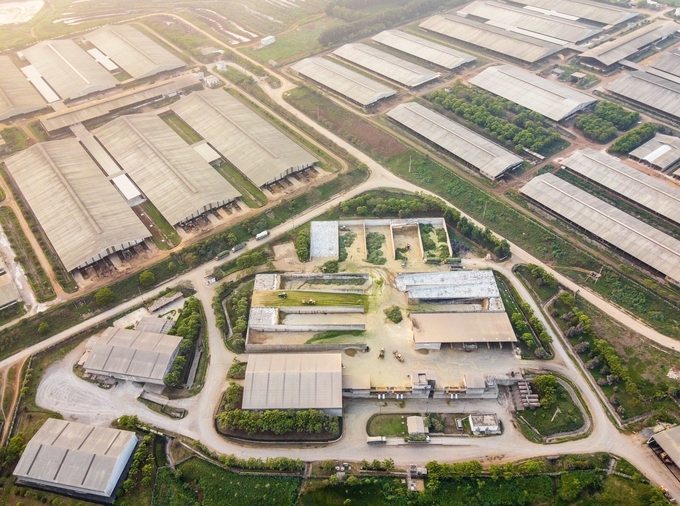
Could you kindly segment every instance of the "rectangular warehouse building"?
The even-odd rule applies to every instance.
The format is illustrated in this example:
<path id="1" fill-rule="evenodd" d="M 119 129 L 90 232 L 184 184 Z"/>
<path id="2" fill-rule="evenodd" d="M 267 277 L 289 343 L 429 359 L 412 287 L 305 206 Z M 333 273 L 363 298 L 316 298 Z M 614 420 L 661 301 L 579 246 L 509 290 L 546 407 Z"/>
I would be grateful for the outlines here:
<path id="1" fill-rule="evenodd" d="M 222 90 L 212 90 L 193 93 L 171 106 L 172 110 L 186 122 L 200 135 L 223 157 L 243 173 L 257 186 L 262 186 L 272 183 L 289 175 L 314 165 L 317 161 L 312 155 L 240 101 Z"/>
<path id="2" fill-rule="evenodd" d="M 680 224 L 680 189 L 665 183 L 656 178 L 641 172 L 627 165 L 616 158 L 593 149 L 588 148 L 575 152 L 561 163 L 569 170 L 586 178 L 665 218 Z"/>
<path id="3" fill-rule="evenodd" d="M 431 312 L 427 313 L 410 313 L 410 319 L 412 324 L 415 349 L 440 349 L 442 344 L 453 344 L 492 343 L 513 343 L 517 341 L 513 328 L 508 317 L 505 312 Z"/>
<path id="4" fill-rule="evenodd" d="M 487 178 L 494 180 L 500 177 L 506 172 L 522 164 L 523 159 L 478 134 L 447 118 L 417 103 L 412 102 L 399 105 L 387 113 L 387 116 L 420 136 L 451 154 L 454 158 L 468 166 L 478 170 Z"/>
<path id="5" fill-rule="evenodd" d="M 668 115 L 680 119 L 680 84 L 640 71 L 634 71 L 622 75 L 616 80 L 605 86 L 606 91 L 650 108 L 662 115 Z"/>
<path id="6" fill-rule="evenodd" d="M 232 201 L 240 195 L 227 181 L 161 119 L 153 114 L 134 114 L 120 117 L 95 131 L 95 136 L 140 189 L 151 201 L 170 224 L 174 225 L 185 222 L 200 215 L 209 210 L 220 207 Z"/>
<path id="7" fill-rule="evenodd" d="M 419 27 L 425 30 L 439 34 L 484 50 L 527 63 L 534 63 L 550 56 L 562 50 L 562 46 L 522 34 L 512 32 L 487 24 L 477 22 L 453 15 L 435 15 L 421 23 Z"/>
<path id="8" fill-rule="evenodd" d="M 398 30 L 386 30 L 374 36 L 372 40 L 381 44 L 411 55 L 439 66 L 447 69 L 452 70 L 462 65 L 475 61 L 476 57 L 462 52 L 447 46 Z"/>
<path id="9" fill-rule="evenodd" d="M 680 138 L 657 133 L 653 138 L 636 149 L 629 153 L 629 157 L 642 163 L 662 171 L 666 171 L 676 166 L 680 163 Z"/>
<path id="10" fill-rule="evenodd" d="M 33 112 L 46 107 L 45 101 L 8 56 L 0 55 L 0 122 L 12 117 Z"/>
<path id="11" fill-rule="evenodd" d="M 510 65 L 502 65 L 488 68 L 469 80 L 470 83 L 494 94 L 523 106 L 557 122 L 564 120 L 594 104 L 597 100 L 571 88 L 543 78 L 523 69 Z"/>
<path id="12" fill-rule="evenodd" d="M 112 61 L 136 79 L 142 79 L 160 73 L 183 67 L 185 63 L 177 57 L 142 33 L 129 25 L 107 25 L 86 35 L 85 38 L 93 44 Z"/>
<path id="13" fill-rule="evenodd" d="M 57 94 L 63 99 L 74 99 L 98 92 L 113 88 L 118 84 L 118 80 L 71 39 L 43 41 L 23 51 L 24 56 Z"/>
<path id="14" fill-rule="evenodd" d="M 534 178 L 521 189 L 522 194 L 551 211 L 590 233 L 633 258 L 645 264 L 676 282 L 680 282 L 680 241 L 677 240 L 569 183 L 551 174 L 544 174 Z"/>
<path id="15" fill-rule="evenodd" d="M 123 250 L 140 243 L 151 234 L 134 213 L 77 140 L 67 139 L 34 145 L 6 160 L 8 170 L 65 267 L 70 271 L 93 263 L 117 251 Z"/>
<path id="16" fill-rule="evenodd" d="M 338 94 L 363 107 L 367 107 L 396 94 L 395 90 L 348 68 L 320 57 L 310 57 L 296 63 L 291 69 L 306 78 Z"/>
<path id="17" fill-rule="evenodd" d="M 459 271 L 447 271 L 412 273 L 399 273 L 396 278 L 396 285 L 397 289 L 407 294 L 409 304 L 417 304 L 422 302 L 447 301 L 454 303 L 469 303 L 482 302 L 485 310 L 496 311 L 504 311 L 499 290 L 493 272 L 489 270 L 461 270 Z"/>
<path id="18" fill-rule="evenodd" d="M 540 12 L 557 17 L 568 19 L 579 20 L 607 28 L 625 22 L 638 16 L 638 13 L 601 2 L 588 0 L 511 0 L 510 3 L 521 6 L 528 10 Z"/>
<path id="19" fill-rule="evenodd" d="M 652 68 L 672 75 L 680 78 L 680 51 L 676 48 L 675 50 L 664 52 L 650 64 Z"/>
<path id="20" fill-rule="evenodd" d="M 387 53 L 365 44 L 357 43 L 351 43 L 342 46 L 334 51 L 334 55 L 393 81 L 410 88 L 417 87 L 438 78 L 440 73 L 431 71 L 425 68 Z"/>
<path id="21" fill-rule="evenodd" d="M 181 340 L 180 336 L 136 330 L 122 329 L 109 327 L 99 336 L 92 338 L 88 346 L 90 350 L 84 365 L 86 372 L 90 374 L 110 376 L 122 380 L 163 385 L 165 375 L 169 372 L 178 353 Z"/>
<path id="22" fill-rule="evenodd" d="M 13 473 L 19 485 L 25 485 L 98 502 L 112 503 L 118 486 L 122 482 L 126 468 L 136 448 L 138 440 L 134 432 L 115 429 L 50 418 L 41 427 L 28 443 Z"/>
<path id="23" fill-rule="evenodd" d="M 520 33 L 541 40 L 562 46 L 587 40 L 601 32 L 600 28 L 556 16 L 548 15 L 531 10 L 490 1 L 482 1 L 478 0 L 464 7 L 458 13 L 477 20 L 481 20 L 485 23 L 515 33 Z"/>
<path id="24" fill-rule="evenodd" d="M 246 370 L 242 408 L 248 410 L 297 409 L 317 409 L 336 416 L 342 416 L 342 374 L 341 353 L 272 354 L 250 354 Z"/>

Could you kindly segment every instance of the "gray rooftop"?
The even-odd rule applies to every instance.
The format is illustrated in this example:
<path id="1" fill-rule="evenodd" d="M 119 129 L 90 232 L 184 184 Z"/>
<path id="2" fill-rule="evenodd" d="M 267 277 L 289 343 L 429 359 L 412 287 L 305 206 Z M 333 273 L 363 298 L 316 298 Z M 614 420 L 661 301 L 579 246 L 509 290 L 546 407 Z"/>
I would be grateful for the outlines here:
<path id="1" fill-rule="evenodd" d="M 654 440 L 658 443 L 676 465 L 680 462 L 680 426 L 677 426 L 658 433 L 653 436 Z"/>
<path id="2" fill-rule="evenodd" d="M 593 48 L 581 54 L 581 58 L 591 58 L 606 66 L 612 65 L 631 56 L 647 46 L 659 40 L 663 39 L 677 31 L 680 27 L 674 21 L 656 21 L 639 29 Z"/>
<path id="3" fill-rule="evenodd" d="M 24 50 L 23 54 L 54 90 L 63 99 L 75 99 L 92 93 L 109 89 L 115 87 L 118 83 L 117 79 L 72 40 L 68 39 L 43 41 Z"/>
<path id="4" fill-rule="evenodd" d="M 296 72 L 338 93 L 363 106 L 368 106 L 382 99 L 387 98 L 396 94 L 395 90 L 348 68 L 320 57 L 311 57 L 300 61 L 291 67 Z"/>
<path id="5" fill-rule="evenodd" d="M 534 178 L 521 189 L 521 193 L 624 252 L 676 281 L 680 281 L 680 242 L 660 231 L 567 182 L 551 174 L 544 174 Z"/>
<path id="6" fill-rule="evenodd" d="M 142 33 L 129 25 L 107 25 L 84 36 L 108 57 L 135 79 L 142 79 L 163 72 L 183 67 L 185 63 L 177 57 Z"/>
<path id="7" fill-rule="evenodd" d="M 561 50 L 562 46 L 521 34 L 512 32 L 486 24 L 473 21 L 454 15 L 435 15 L 419 24 L 421 28 L 449 37 L 462 42 L 476 46 L 516 59 L 531 63 L 541 60 Z"/>
<path id="8" fill-rule="evenodd" d="M 403 292 L 408 292 L 409 298 L 430 299 L 473 299 L 500 298 L 500 293 L 492 270 L 462 270 L 460 271 L 444 271 L 417 273 L 398 273 L 396 279 L 396 288 Z"/>
<path id="9" fill-rule="evenodd" d="M 444 116 L 417 103 L 412 102 L 399 105 L 387 113 L 389 117 L 444 149 L 450 153 L 476 168 L 485 176 L 493 180 L 501 176 L 508 170 L 522 163 L 522 159 L 511 152 Z"/>
<path id="10" fill-rule="evenodd" d="M 437 312 L 417 313 L 411 312 L 410 317 L 413 328 L 413 338 L 416 343 L 462 343 L 485 342 L 516 342 L 517 338 L 506 312 Z"/>
<path id="11" fill-rule="evenodd" d="M 105 497 L 111 496 L 122 473 L 135 448 L 137 442 L 136 435 L 132 432 L 49 418 L 28 443 L 13 473 L 21 482 L 58 488 Z"/>
<path id="12" fill-rule="evenodd" d="M 618 79 L 605 86 L 606 90 L 610 92 L 640 103 L 666 114 L 680 118 L 680 85 L 660 77 L 639 71 L 622 74 Z"/>
<path id="13" fill-rule="evenodd" d="M 136 114 L 123 116 L 96 130 L 94 134 L 140 189 L 152 202 L 172 226 L 234 200 L 239 195 L 238 191 L 198 154 L 161 119 L 153 114 Z"/>
<path id="14" fill-rule="evenodd" d="M 147 317 L 142 317 L 135 327 L 135 330 L 142 332 L 150 332 L 160 334 L 167 334 L 169 330 L 174 326 L 174 320 L 159 316 L 145 316 Z"/>
<path id="15" fill-rule="evenodd" d="M 665 170 L 680 162 L 680 138 L 657 133 L 654 137 L 636 149 L 630 152 L 629 156 L 651 165 L 661 170 Z"/>
<path id="16" fill-rule="evenodd" d="M 559 83 L 545 79 L 521 68 L 510 65 L 502 65 L 487 68 L 468 81 L 472 84 L 541 114 L 546 117 L 555 121 L 562 120 L 597 101 L 596 99 Z"/>
<path id="17" fill-rule="evenodd" d="M 342 374 L 341 353 L 266 354 L 251 354 L 248 359 L 242 408 L 249 410 L 288 409 L 342 409 Z"/>
<path id="18" fill-rule="evenodd" d="M 441 44 L 397 30 L 386 30 L 374 36 L 372 40 L 384 45 L 398 50 L 437 65 L 451 70 L 462 65 L 476 60 L 476 57 Z"/>
<path id="19" fill-rule="evenodd" d="M 525 8 L 568 19 L 582 19 L 591 21 L 601 25 L 616 25 L 638 16 L 639 14 L 635 12 L 601 2 L 585 0 L 513 0 L 513 2 L 525 6 Z"/>
<path id="20" fill-rule="evenodd" d="M 652 68 L 666 72 L 680 78 L 680 53 L 673 51 L 667 51 L 662 54 L 650 64 Z"/>
<path id="21" fill-rule="evenodd" d="M 647 208 L 675 222 L 680 224 L 680 189 L 635 169 L 627 165 L 616 158 L 596 150 L 589 148 L 575 152 L 562 162 L 565 167 L 621 195 L 643 207 Z M 669 138 L 679 141 L 677 138 Z"/>
<path id="22" fill-rule="evenodd" d="M 92 339 L 90 343 L 91 349 L 84 366 L 87 371 L 99 374 L 119 375 L 133 377 L 140 381 L 147 381 L 161 384 L 165 375 L 171 367 L 182 339 L 180 336 L 176 336 L 158 333 L 109 327 L 99 336 Z"/>
<path id="23" fill-rule="evenodd" d="M 5 120 L 14 116 L 29 113 L 40 109 L 46 107 L 46 103 L 37 91 L 26 78 L 23 73 L 19 70 L 8 56 L 0 55 L 0 121 Z"/>
<path id="24" fill-rule="evenodd" d="M 64 139 L 35 145 L 6 160 L 8 171 L 24 196 L 38 221 L 67 270 L 73 270 L 152 235 L 147 229 L 104 175 L 76 139 Z"/>
<path id="25" fill-rule="evenodd" d="M 337 221 L 311 221 L 310 240 L 310 259 L 325 258 L 337 259 L 339 256 L 339 244 L 338 233 L 339 229 Z"/>
<path id="26" fill-rule="evenodd" d="M 171 106 L 172 110 L 186 122 L 216 150 L 259 187 L 297 171 L 310 166 L 317 162 L 316 158 L 244 104 L 223 90 L 213 90 L 193 93 Z"/>
<path id="27" fill-rule="evenodd" d="M 334 55 L 385 77 L 391 80 L 408 87 L 416 87 L 438 78 L 440 74 L 375 48 L 375 47 L 360 43 L 353 43 L 344 45 L 332 52 Z"/>
<path id="28" fill-rule="evenodd" d="M 547 15 L 542 13 L 495 2 L 478 0 L 464 7 L 458 12 L 485 20 L 487 24 L 556 44 L 561 45 L 566 45 L 570 43 L 576 43 L 591 38 L 603 30 L 591 25 L 587 25 L 556 16 Z"/>

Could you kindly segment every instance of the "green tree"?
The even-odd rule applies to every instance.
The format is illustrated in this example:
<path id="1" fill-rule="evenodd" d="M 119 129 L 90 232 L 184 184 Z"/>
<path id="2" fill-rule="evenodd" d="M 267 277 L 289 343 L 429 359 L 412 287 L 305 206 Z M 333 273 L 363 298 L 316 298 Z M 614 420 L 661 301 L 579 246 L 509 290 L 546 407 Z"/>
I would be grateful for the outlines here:
<path id="1" fill-rule="evenodd" d="M 149 287 L 155 284 L 156 282 L 154 273 L 148 270 L 146 270 L 139 274 L 139 284 L 143 287 Z"/>
<path id="2" fill-rule="evenodd" d="M 99 307 L 103 307 L 108 305 L 114 302 L 116 298 L 114 292 L 109 287 L 105 287 L 95 292 L 95 302 Z"/>
<path id="3" fill-rule="evenodd" d="M 50 328 L 50 327 L 48 322 L 41 322 L 38 327 L 38 333 L 41 335 L 43 335 L 49 332 Z"/>

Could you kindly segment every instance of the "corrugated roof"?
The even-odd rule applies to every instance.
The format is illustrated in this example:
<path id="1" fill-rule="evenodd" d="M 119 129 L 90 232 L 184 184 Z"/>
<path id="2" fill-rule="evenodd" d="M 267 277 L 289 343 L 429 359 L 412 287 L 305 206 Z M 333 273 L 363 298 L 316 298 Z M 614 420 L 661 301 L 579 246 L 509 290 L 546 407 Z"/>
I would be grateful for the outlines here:
<path id="1" fill-rule="evenodd" d="M 488 68 L 469 80 L 470 83 L 488 91 L 539 113 L 546 117 L 558 122 L 597 101 L 596 99 L 559 83 L 545 79 L 521 68 L 509 65 L 502 65 Z"/>
<path id="2" fill-rule="evenodd" d="M 343 66 L 320 57 L 311 57 L 300 61 L 291 67 L 296 72 L 338 93 L 363 106 L 368 106 L 382 99 L 390 97 L 396 94 L 395 90 Z"/>
<path id="3" fill-rule="evenodd" d="M 68 39 L 43 41 L 23 51 L 24 55 L 62 99 L 73 99 L 115 87 L 118 83 L 117 79 L 72 40 Z"/>
<path id="4" fill-rule="evenodd" d="M 239 196 L 238 191 L 228 182 L 162 120 L 154 114 L 136 114 L 123 116 L 94 131 L 95 135 L 141 190 L 148 197 L 170 224 L 174 225 L 196 216 L 212 208 L 219 207 Z"/>
<path id="5" fill-rule="evenodd" d="M 515 3 L 526 6 L 526 8 L 548 13 L 554 16 L 564 17 L 568 19 L 585 19 L 603 25 L 616 25 L 638 16 L 638 13 L 615 6 L 606 4 L 602 2 L 595 2 L 584 0 L 511 0 Z"/>
<path id="6" fill-rule="evenodd" d="M 146 228 L 78 142 L 73 138 L 34 145 L 6 160 L 7 167 L 41 226 L 68 271 L 72 270 L 93 260 L 114 252 L 120 246 L 126 247 L 151 235 Z"/>
<path id="7" fill-rule="evenodd" d="M 109 25 L 98 29 L 86 35 L 85 38 L 91 42 L 120 67 L 136 79 L 142 79 L 163 72 L 183 67 L 185 63 L 174 55 L 145 35 L 129 25 Z"/>
<path id="8" fill-rule="evenodd" d="M 323 258 L 333 258 L 337 259 L 339 255 L 339 246 L 338 233 L 339 229 L 337 221 L 312 221 L 310 231 L 310 259 Z"/>
<path id="9" fill-rule="evenodd" d="M 408 87 L 416 87 L 438 78 L 440 74 L 365 44 L 357 43 L 346 44 L 335 50 L 333 54 L 343 59 L 381 75 L 391 80 Z"/>
<path id="10" fill-rule="evenodd" d="M 415 343 L 462 343 L 485 342 L 516 342 L 517 339 L 506 312 L 457 312 L 415 313 L 411 312 L 410 317 L 413 328 L 413 335 Z"/>
<path id="11" fill-rule="evenodd" d="M 656 59 L 652 62 L 650 66 L 655 69 L 669 73 L 680 78 L 680 54 L 673 51 L 668 51 L 663 53 Z"/>
<path id="12" fill-rule="evenodd" d="M 629 156 L 638 159 L 662 170 L 666 170 L 680 161 L 680 138 L 657 133 L 653 138 L 636 149 L 630 152 Z"/>
<path id="13" fill-rule="evenodd" d="M 496 179 L 510 169 L 522 163 L 522 159 L 514 154 L 476 133 L 449 119 L 417 103 L 412 102 L 399 105 L 387 113 L 389 117 L 444 149 L 456 157 L 477 168 L 485 176 L 491 179 Z"/>
<path id="14" fill-rule="evenodd" d="M 667 114 L 680 118 L 680 85 L 659 77 L 643 72 L 635 71 L 624 74 L 617 79 L 606 86 L 606 90 L 610 92 L 640 103 Z"/>
<path id="15" fill-rule="evenodd" d="M 658 433 L 653 436 L 654 439 L 667 454 L 676 465 L 680 462 L 680 426 L 677 426 Z"/>
<path id="16" fill-rule="evenodd" d="M 458 12 L 485 20 L 487 24 L 503 29 L 561 45 L 583 41 L 603 31 L 599 28 L 558 17 L 545 15 L 541 13 L 500 3 L 488 1 L 475 1 Z"/>
<path id="17" fill-rule="evenodd" d="M 403 292 L 408 292 L 410 298 L 435 299 L 473 299 L 500 298 L 500 293 L 492 270 L 462 270 L 460 271 L 445 271 L 414 273 L 398 273 L 396 279 L 396 288 Z"/>
<path id="18" fill-rule="evenodd" d="M 435 15 L 421 23 L 418 27 L 476 46 L 523 61 L 531 63 L 541 60 L 561 50 L 561 46 L 524 35 L 507 31 L 487 24 L 480 23 L 453 15 Z"/>
<path id="19" fill-rule="evenodd" d="M 258 187 L 279 179 L 293 172 L 310 166 L 317 162 L 316 158 L 244 104 L 223 90 L 213 90 L 193 93 L 171 106 L 172 110 L 186 122 L 215 149 L 249 178 Z"/>
<path id="20" fill-rule="evenodd" d="M 534 178 L 521 189 L 521 193 L 626 253 L 676 281 L 680 281 L 680 241 L 673 238 L 567 182 L 551 174 L 544 174 Z"/>
<path id="21" fill-rule="evenodd" d="M 118 375 L 135 377 L 143 381 L 162 383 L 165 375 L 169 370 L 179 348 L 182 337 L 158 333 L 109 327 L 99 336 L 91 340 L 91 350 L 83 367 L 89 372 L 100 373 L 114 376 Z"/>
<path id="22" fill-rule="evenodd" d="M 639 171 L 625 164 L 618 159 L 599 151 L 589 148 L 575 152 L 561 163 L 571 170 L 623 196 L 636 203 L 680 224 L 680 189 Z"/>
<path id="23" fill-rule="evenodd" d="M 342 366 L 340 353 L 307 353 L 305 354 L 251 354 L 248 359 L 245 378 L 245 384 L 242 408 L 249 410 L 290 409 L 342 409 Z"/>
<path id="24" fill-rule="evenodd" d="M 421 38 L 399 30 L 386 30 L 374 36 L 372 40 L 384 45 L 414 56 L 421 59 L 451 70 L 462 65 L 476 60 L 476 57 L 426 39 Z"/>
<path id="25" fill-rule="evenodd" d="M 50 418 L 46 421 L 27 445 L 13 473 L 21 481 L 106 497 L 111 496 L 122 473 L 136 446 L 136 435 L 132 432 Z"/>
<path id="26" fill-rule="evenodd" d="M 0 55 L 0 121 L 5 120 L 14 116 L 29 113 L 40 109 L 47 106 L 45 102 L 40 95 L 16 66 L 8 56 Z"/>
<path id="27" fill-rule="evenodd" d="M 581 54 L 581 58 L 590 58 L 595 60 L 606 66 L 612 65 L 631 56 L 647 46 L 672 34 L 680 28 L 674 21 L 656 21 L 630 33 L 595 47 Z"/>

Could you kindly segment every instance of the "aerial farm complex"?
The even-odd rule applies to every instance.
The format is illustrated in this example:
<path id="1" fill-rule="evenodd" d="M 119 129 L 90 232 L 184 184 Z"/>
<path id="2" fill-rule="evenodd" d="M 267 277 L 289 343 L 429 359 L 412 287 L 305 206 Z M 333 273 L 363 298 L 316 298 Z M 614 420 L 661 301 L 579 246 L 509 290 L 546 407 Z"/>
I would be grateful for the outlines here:
<path id="1" fill-rule="evenodd" d="M 176 5 L 163 0 L 151 4 L 15 2 L 0 8 L 0 502 L 9 506 L 116 504 L 126 505 L 280 506 L 343 505 L 662 506 L 680 501 L 680 11 L 671 0 L 622 2 L 593 0 L 483 0 L 361 3 L 350 0 L 276 0 Z"/>

